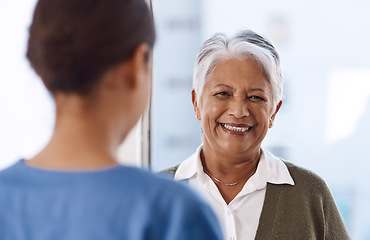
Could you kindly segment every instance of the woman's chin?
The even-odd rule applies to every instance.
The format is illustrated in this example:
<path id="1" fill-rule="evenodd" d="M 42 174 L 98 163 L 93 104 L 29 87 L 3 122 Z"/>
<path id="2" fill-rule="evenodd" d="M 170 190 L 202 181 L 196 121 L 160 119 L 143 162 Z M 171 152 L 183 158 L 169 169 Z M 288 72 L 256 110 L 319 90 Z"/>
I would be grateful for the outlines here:
<path id="1" fill-rule="evenodd" d="M 236 157 L 238 156 L 247 154 L 249 155 L 255 148 L 255 147 L 247 145 L 248 144 L 242 144 L 239 142 L 232 142 L 228 143 L 224 143 L 220 146 L 220 150 L 225 154 L 227 154 L 231 159 L 234 155 Z M 258 152 L 258 150 L 255 151 Z"/>

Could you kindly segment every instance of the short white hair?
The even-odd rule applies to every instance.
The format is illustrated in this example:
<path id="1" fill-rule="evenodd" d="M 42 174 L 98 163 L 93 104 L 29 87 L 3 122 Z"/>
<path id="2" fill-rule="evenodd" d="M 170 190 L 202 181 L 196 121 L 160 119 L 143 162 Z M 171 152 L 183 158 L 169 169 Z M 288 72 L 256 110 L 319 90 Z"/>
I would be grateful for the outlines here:
<path id="1" fill-rule="evenodd" d="M 221 33 L 217 33 L 207 40 L 206 40 L 198 53 L 194 68 L 193 83 L 193 88 L 197 95 L 197 100 L 199 101 L 202 94 L 205 83 L 208 77 L 219 63 L 229 59 L 235 59 L 244 60 L 252 58 L 260 64 L 264 72 L 272 87 L 273 95 L 273 103 L 275 107 L 282 100 L 283 94 L 283 80 L 281 72 L 280 58 L 274 46 L 269 40 L 250 30 L 244 30 L 229 38 L 225 35 Z"/>

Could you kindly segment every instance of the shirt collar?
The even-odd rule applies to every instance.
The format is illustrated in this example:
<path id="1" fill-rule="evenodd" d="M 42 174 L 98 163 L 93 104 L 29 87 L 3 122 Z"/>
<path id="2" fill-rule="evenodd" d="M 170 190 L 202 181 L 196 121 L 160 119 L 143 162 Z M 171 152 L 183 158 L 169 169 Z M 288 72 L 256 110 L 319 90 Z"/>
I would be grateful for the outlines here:
<path id="1" fill-rule="evenodd" d="M 193 154 L 184 161 L 181 163 L 176 172 L 174 179 L 177 181 L 191 178 L 197 174 L 199 172 L 203 172 L 203 167 L 201 163 L 200 157 L 200 153 L 202 149 L 203 145 L 200 145 L 194 154 Z"/>
<path id="2" fill-rule="evenodd" d="M 274 184 L 286 184 L 293 185 L 295 184 L 293 178 L 292 178 L 286 165 L 282 160 L 274 155 L 270 152 L 264 149 L 262 149 L 264 158 L 265 156 L 266 162 L 265 160 L 267 172 L 267 182 Z"/>
<path id="3" fill-rule="evenodd" d="M 255 182 L 257 189 L 266 186 L 266 183 L 279 184 L 285 184 L 294 185 L 294 182 L 292 178 L 286 165 L 277 157 L 268 151 L 263 149 L 262 150 L 261 158 L 255 174 L 251 177 L 251 181 Z M 200 152 L 204 146 L 200 145 L 195 153 L 181 163 L 179 167 L 176 172 L 174 179 L 178 181 L 180 180 L 189 179 L 198 175 L 203 178 L 204 174 L 203 169 L 200 158 Z"/>

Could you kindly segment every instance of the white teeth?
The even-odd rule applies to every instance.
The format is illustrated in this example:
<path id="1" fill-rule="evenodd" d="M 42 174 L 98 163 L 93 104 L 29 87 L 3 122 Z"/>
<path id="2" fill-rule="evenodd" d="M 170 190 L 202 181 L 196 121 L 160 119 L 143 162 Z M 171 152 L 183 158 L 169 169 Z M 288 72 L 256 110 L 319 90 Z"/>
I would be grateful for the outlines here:
<path id="1" fill-rule="evenodd" d="M 232 126 L 225 124 L 221 124 L 222 126 L 229 130 L 234 131 L 240 132 L 244 132 L 248 131 L 251 127 L 240 127 Z"/>

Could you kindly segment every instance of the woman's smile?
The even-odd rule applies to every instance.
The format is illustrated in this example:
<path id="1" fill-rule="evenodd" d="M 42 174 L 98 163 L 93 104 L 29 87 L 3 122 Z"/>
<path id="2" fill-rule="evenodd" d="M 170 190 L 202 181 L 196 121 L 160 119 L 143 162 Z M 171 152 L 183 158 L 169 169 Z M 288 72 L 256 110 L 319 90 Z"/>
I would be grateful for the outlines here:
<path id="1" fill-rule="evenodd" d="M 246 135 L 248 132 L 252 127 L 248 125 L 244 124 L 226 123 L 220 123 L 221 128 L 226 132 L 230 134 L 237 135 Z"/>

